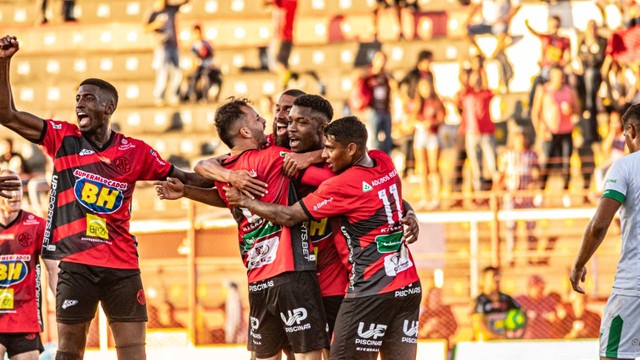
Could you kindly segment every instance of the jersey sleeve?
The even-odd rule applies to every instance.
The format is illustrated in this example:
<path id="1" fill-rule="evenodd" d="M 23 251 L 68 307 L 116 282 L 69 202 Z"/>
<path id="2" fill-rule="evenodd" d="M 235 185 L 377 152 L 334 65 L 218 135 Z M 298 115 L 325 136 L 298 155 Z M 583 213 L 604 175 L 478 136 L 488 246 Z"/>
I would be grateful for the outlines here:
<path id="1" fill-rule="evenodd" d="M 300 171 L 299 177 L 300 183 L 310 186 L 319 187 L 321 183 L 330 178 L 334 176 L 333 172 L 325 166 L 321 167 L 315 166 L 311 166 L 308 168 Z"/>
<path id="2" fill-rule="evenodd" d="M 628 178 L 626 168 L 623 162 L 616 160 L 610 168 L 606 176 L 602 198 L 611 198 L 621 203 L 624 203 L 628 189 Z"/>
<path id="3" fill-rule="evenodd" d="M 304 210 L 310 218 L 317 220 L 338 215 L 343 215 L 354 209 L 354 201 L 356 196 L 352 195 L 354 192 L 349 190 L 352 188 L 339 180 L 344 176 L 337 176 L 323 182 L 317 190 L 303 198 L 300 202 Z"/>
<path id="4" fill-rule="evenodd" d="M 173 165 L 167 161 L 163 160 L 161 156 L 155 150 L 145 143 L 144 144 L 143 148 L 145 152 L 144 157 L 143 165 L 140 170 L 141 171 L 139 177 L 140 180 L 163 180 L 172 173 Z"/>
<path id="5" fill-rule="evenodd" d="M 63 121 L 45 120 L 43 130 L 40 139 L 36 142 L 43 146 L 49 156 L 54 158 L 57 151 L 61 145 L 64 137 L 71 134 L 77 133 L 79 129 L 73 125 Z"/>

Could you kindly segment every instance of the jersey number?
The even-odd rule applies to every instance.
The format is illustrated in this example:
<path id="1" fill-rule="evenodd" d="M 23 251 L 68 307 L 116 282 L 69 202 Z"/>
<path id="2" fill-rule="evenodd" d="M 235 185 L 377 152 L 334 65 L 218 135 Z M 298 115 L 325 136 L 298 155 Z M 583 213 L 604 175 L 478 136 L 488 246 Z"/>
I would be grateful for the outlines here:
<path id="1" fill-rule="evenodd" d="M 394 202 L 392 205 L 390 201 L 387 193 L 387 189 L 383 189 L 378 192 L 378 197 L 382 200 L 387 218 L 388 223 L 392 225 L 396 223 L 393 219 L 394 210 L 392 208 L 393 204 L 395 208 L 395 212 L 397 212 L 398 219 L 402 218 L 403 214 L 401 209 L 399 205 L 400 203 L 400 197 L 398 191 L 397 184 L 392 184 L 388 189 L 389 193 L 393 196 Z"/>

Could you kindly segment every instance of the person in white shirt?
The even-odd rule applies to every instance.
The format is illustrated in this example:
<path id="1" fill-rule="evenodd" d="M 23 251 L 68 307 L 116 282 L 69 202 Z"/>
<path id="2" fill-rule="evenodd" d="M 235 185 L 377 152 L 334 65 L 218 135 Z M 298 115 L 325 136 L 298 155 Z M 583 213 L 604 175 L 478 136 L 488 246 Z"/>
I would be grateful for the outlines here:
<path id="1" fill-rule="evenodd" d="M 603 241 L 616 212 L 620 209 L 622 248 L 611 295 L 604 310 L 600 332 L 600 359 L 632 359 L 640 356 L 640 347 L 637 343 L 640 336 L 640 322 L 638 318 L 640 311 L 640 236 L 640 224 L 637 220 L 640 216 L 640 184 L 637 180 L 637 175 L 640 171 L 640 108 L 640 103 L 631 107 L 622 117 L 625 140 L 630 154 L 614 162 L 606 176 L 604 192 L 595 214 L 587 227 L 582 244 L 570 276 L 570 280 L 574 290 L 580 293 L 584 293 L 580 283 L 585 281 L 587 272 L 585 265 Z"/>

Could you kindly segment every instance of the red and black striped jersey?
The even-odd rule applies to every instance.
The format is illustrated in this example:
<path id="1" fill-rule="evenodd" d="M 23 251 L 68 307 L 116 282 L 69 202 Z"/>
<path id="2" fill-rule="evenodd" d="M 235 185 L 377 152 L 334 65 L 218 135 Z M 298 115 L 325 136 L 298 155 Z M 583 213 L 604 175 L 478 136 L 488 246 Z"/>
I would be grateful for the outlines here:
<path id="1" fill-rule="evenodd" d="M 42 331 L 41 302 L 41 290 L 40 277 L 41 269 L 39 261 L 45 224 L 44 219 L 25 211 L 21 211 L 17 218 L 9 224 L 0 226 L 0 333 L 33 333 Z"/>
<path id="2" fill-rule="evenodd" d="M 172 165 L 161 158 L 159 154 L 143 141 L 127 137 L 120 133 L 113 132 L 108 142 L 101 148 L 96 147 L 93 143 L 83 136 L 77 126 L 66 122 L 47 120 L 40 141 L 53 161 L 53 171 L 43 246 L 43 258 L 111 268 L 138 269 L 137 241 L 129 231 L 131 199 L 137 180 L 160 180 L 166 178 L 173 170 Z"/>
<path id="3" fill-rule="evenodd" d="M 403 226 L 399 221 L 403 216 L 401 181 L 391 160 L 386 154 L 378 150 L 373 150 L 368 153 L 376 164 L 371 168 L 353 166 L 340 174 L 323 182 L 317 190 L 301 200 L 302 207 L 312 219 L 320 219 L 328 217 L 342 217 L 341 229 L 346 241 L 337 243 L 343 261 L 350 271 L 349 284 L 346 297 L 356 297 L 367 296 L 394 291 L 418 281 L 418 276 L 411 253 L 403 240 Z"/>
<path id="4" fill-rule="evenodd" d="M 316 271 L 315 257 L 309 235 L 309 227 L 307 222 L 290 228 L 272 223 L 252 213 L 246 208 L 229 207 L 238 225 L 238 241 L 241 255 L 248 272 L 248 279 L 249 283 L 265 280 L 285 272 L 296 271 Z M 238 155 L 229 157 L 220 163 L 223 167 L 233 170 L 246 170 L 255 173 L 256 178 L 268 184 L 268 193 L 260 199 L 265 202 L 285 205 L 296 202 L 297 198 L 292 180 L 282 173 L 283 163 L 282 156 L 291 150 L 276 146 L 271 146 L 263 150 L 248 150 Z M 221 197 L 229 205 L 222 187 L 230 185 L 216 181 L 216 186 Z"/>

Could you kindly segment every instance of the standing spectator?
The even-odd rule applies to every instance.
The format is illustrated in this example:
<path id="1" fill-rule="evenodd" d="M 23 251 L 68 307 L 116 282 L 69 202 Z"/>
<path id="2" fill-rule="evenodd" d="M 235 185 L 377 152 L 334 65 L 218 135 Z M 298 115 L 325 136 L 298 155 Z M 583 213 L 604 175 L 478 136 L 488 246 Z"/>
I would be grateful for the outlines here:
<path id="1" fill-rule="evenodd" d="M 475 341 L 482 341 L 496 339 L 513 338 L 517 338 L 522 336 L 524 332 L 524 327 L 516 331 L 506 330 L 504 327 L 504 318 L 509 310 L 521 308 L 520 304 L 509 295 L 500 292 L 500 273 L 498 268 L 489 266 L 483 269 L 482 273 L 483 279 L 483 286 L 481 294 L 476 297 L 471 314 L 474 337 Z"/>
<path id="2" fill-rule="evenodd" d="M 503 207 L 506 209 L 533 208 L 533 196 L 518 194 L 519 191 L 532 190 L 537 188 L 537 183 L 539 175 L 538 157 L 536 153 L 531 150 L 529 140 L 521 127 L 515 127 L 510 137 L 511 145 L 501 156 L 495 185 L 497 189 L 505 189 L 504 202 Z M 511 266 L 515 266 L 515 260 L 513 255 L 516 241 L 517 225 L 516 221 L 511 220 L 506 222 L 507 259 Z M 536 225 L 535 221 L 529 220 L 526 223 L 528 249 L 531 252 L 537 249 L 538 240 L 534 233 L 534 230 Z M 528 263 L 532 263 L 531 258 Z"/>
<path id="3" fill-rule="evenodd" d="M 544 164 L 540 189 L 545 189 L 550 170 L 560 168 L 563 177 L 565 193 L 562 198 L 563 205 L 568 208 L 571 204 L 570 195 L 565 192 L 569 189 L 570 177 L 570 160 L 573 150 L 572 131 L 578 119 L 579 105 L 575 91 L 566 83 L 562 69 L 558 66 L 553 66 L 549 72 L 550 82 L 539 87 L 536 91 L 531 115 L 537 138 L 543 140 Z M 536 196 L 535 202 L 538 206 L 542 199 L 541 196 Z"/>
<path id="4" fill-rule="evenodd" d="M 539 62 L 540 70 L 540 74 L 536 76 L 532 85 L 529 96 L 529 105 L 533 104 L 535 92 L 538 86 L 549 81 L 550 76 L 549 74 L 552 67 L 557 66 L 562 69 L 571 62 L 570 43 L 569 38 L 558 35 L 558 32 L 561 26 L 561 20 L 559 16 L 550 16 L 548 20 L 548 33 L 539 33 L 530 26 L 528 19 L 524 21 L 527 29 L 541 41 L 541 57 Z"/>
<path id="5" fill-rule="evenodd" d="M 242 298 L 237 285 L 235 282 L 229 282 L 228 287 L 227 294 L 224 307 L 225 307 L 225 318 L 224 323 L 225 343 L 230 344 L 236 344 L 240 342 L 239 340 L 242 335 L 241 333 L 243 322 L 242 320 L 243 316 Z"/>
<path id="6" fill-rule="evenodd" d="M 555 302 L 549 296 L 545 295 L 545 283 L 542 277 L 538 275 L 533 275 L 528 279 L 527 290 L 527 294 L 516 297 L 516 301 L 520 304 L 527 315 L 527 324 L 524 339 L 541 339 L 550 338 L 550 331 L 554 324 L 556 318 L 555 313 L 556 309 Z"/>
<path id="7" fill-rule="evenodd" d="M 182 79 L 182 75 L 179 64 L 179 53 L 176 22 L 176 15 L 182 5 L 186 4 L 190 0 L 183 0 L 176 4 L 169 4 L 169 0 L 154 0 L 151 14 L 148 19 L 145 29 L 155 34 L 157 43 L 154 52 L 154 66 L 156 70 L 155 86 L 153 92 L 155 104 L 159 106 L 163 105 L 166 96 L 170 104 L 174 105 L 178 103 L 179 97 L 179 89 Z"/>
<path id="8" fill-rule="evenodd" d="M 13 140 L 9 138 L 5 138 L 0 141 L 0 169 L 8 169 L 16 173 L 21 177 L 25 176 L 27 171 L 25 162 L 22 156 L 18 153 L 14 152 L 13 147 Z"/>
<path id="9" fill-rule="evenodd" d="M 483 53 L 477 43 L 476 38 L 477 35 L 490 34 L 496 37 L 497 42 L 494 50 L 489 57 L 489 60 L 497 60 L 500 65 L 499 87 L 501 92 L 508 92 L 508 85 L 513 76 L 513 69 L 504 51 L 507 45 L 509 27 L 511 20 L 521 7 L 520 0 L 473 0 L 472 8 L 467 21 L 467 34 L 469 42 L 478 50 L 478 55 Z M 478 23 L 470 23 L 478 11 L 481 11 L 482 20 Z"/>
<path id="10" fill-rule="evenodd" d="M 373 10 L 374 41 L 378 41 L 379 32 L 379 28 L 378 24 L 379 18 L 378 16 L 381 9 L 387 9 L 393 6 L 397 25 L 399 30 L 398 38 L 401 40 L 405 40 L 404 34 L 402 30 L 402 9 L 407 8 L 414 12 L 419 10 L 418 0 L 376 0 Z"/>
<path id="11" fill-rule="evenodd" d="M 458 324 L 450 306 L 442 303 L 442 289 L 436 287 L 432 287 L 427 291 L 422 304 L 419 319 L 418 339 L 446 339 L 451 348 L 451 339 L 456 332 Z"/>
<path id="12" fill-rule="evenodd" d="M 77 22 L 74 13 L 75 4 L 75 0 L 63 0 L 62 9 L 62 15 L 64 22 Z M 41 16 L 42 14 L 41 24 L 46 24 L 49 20 L 46 15 L 47 10 L 49 1 L 47 0 L 41 0 Z"/>
<path id="13" fill-rule="evenodd" d="M 392 93 L 397 88 L 397 84 L 391 73 L 386 70 L 387 55 L 383 52 L 379 50 L 374 56 L 370 67 L 364 76 L 365 84 L 372 96 L 370 102 L 367 116 L 370 130 L 372 135 L 371 140 L 372 148 L 381 150 L 390 155 L 393 146 L 393 142 L 391 136 L 392 129 L 391 106 Z M 380 141 L 380 136 L 384 137 Z"/>
<path id="14" fill-rule="evenodd" d="M 194 94 L 196 101 L 204 100 L 207 103 L 209 99 L 209 91 L 212 85 L 217 85 L 217 90 L 216 95 L 213 101 L 218 102 L 222 87 L 222 83 L 221 72 L 214 63 L 214 49 L 210 42 L 203 38 L 203 31 L 200 24 L 195 24 L 192 28 L 192 37 L 195 39 L 191 45 L 191 51 L 194 56 L 195 66 L 195 71 L 189 77 L 187 92 L 184 94 L 183 99 L 189 101 Z"/>
<path id="15" fill-rule="evenodd" d="M 269 69 L 278 75 L 282 87 L 286 87 L 292 74 L 289 68 L 289 59 L 293 45 L 293 29 L 295 21 L 295 17 L 298 4 L 298 0 L 263 0 L 265 5 L 273 5 L 273 13 L 274 35 L 268 50 L 269 54 Z"/>
<path id="16" fill-rule="evenodd" d="M 438 132 L 440 127 L 444 122 L 446 111 L 443 103 L 436 93 L 432 78 L 424 78 L 419 82 L 417 96 L 414 113 L 410 116 L 415 128 L 414 145 L 414 151 L 422 193 L 424 200 L 430 199 L 427 209 L 436 209 L 439 205 L 440 199 L 439 195 L 440 191 L 440 174 L 439 170 L 440 148 Z"/>
<path id="17" fill-rule="evenodd" d="M 482 76 L 479 71 L 472 71 L 469 76 L 469 86 L 461 92 L 458 98 L 461 115 L 460 133 L 464 134 L 467 154 L 470 163 L 473 188 L 475 192 L 492 189 L 492 180 L 496 170 L 496 146 L 494 134 L 495 127 L 490 114 L 490 103 L 494 96 L 491 90 L 487 89 L 483 83 Z"/>
<path id="18" fill-rule="evenodd" d="M 579 80 L 580 98 L 584 99 L 582 105 L 583 109 L 580 124 L 582 141 L 577 148 L 581 163 L 581 167 L 583 178 L 583 188 L 585 191 L 589 190 L 592 178 L 595 168 L 593 145 L 602 141 L 602 139 L 599 133 L 597 117 L 599 110 L 597 93 L 602 82 L 601 70 L 604 60 L 607 43 L 607 39 L 598 34 L 598 27 L 595 21 L 592 20 L 588 22 L 586 30 L 578 48 L 578 56 L 581 65 L 577 75 Z M 585 202 L 589 202 L 589 197 L 585 192 L 584 199 Z"/>
<path id="19" fill-rule="evenodd" d="M 429 50 L 422 50 L 419 54 L 415 67 L 408 72 L 405 76 L 398 84 L 399 93 L 403 100 L 403 105 L 406 113 L 411 113 L 412 110 L 416 108 L 418 83 L 423 79 L 430 79 L 431 83 L 435 83 L 433 72 L 432 73 L 431 66 L 433 58 L 433 53 Z M 412 128 L 407 137 L 403 143 L 403 152 L 405 155 L 405 166 L 403 172 L 403 178 L 407 177 L 409 168 L 415 170 L 415 155 L 413 149 L 413 142 L 414 132 Z"/>

